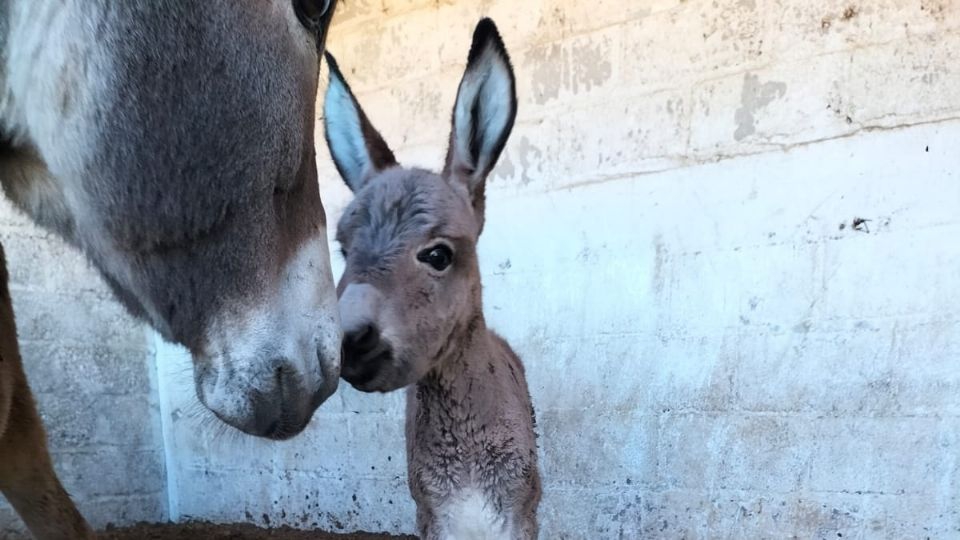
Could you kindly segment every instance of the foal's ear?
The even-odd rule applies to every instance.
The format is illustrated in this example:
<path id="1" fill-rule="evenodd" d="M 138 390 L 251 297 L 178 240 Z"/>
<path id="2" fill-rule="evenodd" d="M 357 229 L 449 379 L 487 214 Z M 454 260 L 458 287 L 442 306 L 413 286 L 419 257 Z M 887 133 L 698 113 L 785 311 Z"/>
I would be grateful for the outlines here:
<path id="1" fill-rule="evenodd" d="M 334 162 L 341 176 L 352 191 L 357 192 L 371 176 L 380 171 L 397 165 L 394 155 L 381 136 L 372 125 L 359 105 L 349 86 L 346 82 L 333 55 L 326 51 L 326 58 L 329 68 L 330 78 L 325 97 L 324 110 L 325 137 Z"/>
<path id="2" fill-rule="evenodd" d="M 462 181 L 466 183 L 475 210 L 481 220 L 483 216 L 485 180 L 499 158 L 515 121 L 517 106 L 514 76 L 509 57 L 495 24 L 487 17 L 478 23 L 474 33 L 466 70 L 460 84 L 452 118 L 452 129 L 444 172 L 444 176 L 455 181 Z"/>

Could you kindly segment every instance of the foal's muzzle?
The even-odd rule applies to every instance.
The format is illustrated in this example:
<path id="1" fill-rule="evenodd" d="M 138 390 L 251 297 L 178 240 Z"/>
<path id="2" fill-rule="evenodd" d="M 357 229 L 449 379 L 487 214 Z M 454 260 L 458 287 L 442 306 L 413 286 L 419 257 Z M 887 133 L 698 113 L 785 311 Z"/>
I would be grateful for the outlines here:
<path id="1" fill-rule="evenodd" d="M 341 376 L 358 390 L 365 391 L 373 391 L 366 386 L 375 379 L 384 367 L 392 362 L 393 354 L 391 346 L 383 336 L 378 323 L 378 316 L 382 302 L 382 297 L 378 290 L 369 284 L 359 283 L 351 283 L 343 291 L 339 299 L 339 307 L 343 333 L 343 357 Z"/>
<path id="2" fill-rule="evenodd" d="M 385 365 L 392 364 L 392 351 L 390 346 L 383 340 L 377 327 L 372 324 L 365 324 L 352 331 L 347 331 L 344 336 L 344 354 L 341 372 L 342 378 L 361 391 L 371 391 L 365 386 L 374 380 Z"/>

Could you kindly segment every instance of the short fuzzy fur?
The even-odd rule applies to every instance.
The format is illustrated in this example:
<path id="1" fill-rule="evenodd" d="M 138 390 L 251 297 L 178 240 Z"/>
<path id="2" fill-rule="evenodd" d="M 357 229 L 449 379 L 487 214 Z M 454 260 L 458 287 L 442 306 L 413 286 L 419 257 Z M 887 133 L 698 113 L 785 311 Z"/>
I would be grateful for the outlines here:
<path id="1" fill-rule="evenodd" d="M 300 22 L 311 18 L 295 9 L 319 0 L 268 0 L 260 2 L 183 2 L 175 0 L 10 0 L 0 11 L 0 184 L 8 197 L 34 220 L 82 250 L 128 310 L 149 323 L 167 339 L 185 346 L 193 353 L 198 398 L 225 422 L 251 434 L 283 439 L 303 429 L 316 406 L 335 390 L 339 372 L 340 332 L 316 172 L 313 123 L 320 59 L 317 48 L 332 17 L 332 6 L 309 30 Z M 313 268 L 308 278 L 291 280 L 304 272 L 302 266 Z M 318 344 L 307 352 L 301 343 Z"/>
<path id="2" fill-rule="evenodd" d="M 302 431 L 317 406 L 336 389 L 339 378 L 340 328 L 315 165 L 314 110 L 322 48 L 336 0 L 205 1 L 155 0 L 6 0 L 0 3 L 0 184 L 10 200 L 36 222 L 83 251 L 124 306 L 167 338 L 192 350 L 198 398 L 226 423 L 252 434 L 284 439 Z M 0 365 L 0 486 L 37 538 L 83 538 L 86 530 L 53 474 L 45 448 L 43 432 L 19 363 L 8 296 L 3 303 L 2 343 L 4 359 Z"/>
<path id="3" fill-rule="evenodd" d="M 486 18 L 478 24 L 453 113 L 450 145 L 443 174 L 398 166 L 385 142 L 369 122 L 333 60 L 325 110 L 326 138 L 339 171 L 356 195 L 338 224 L 337 236 L 347 263 L 338 290 L 345 335 L 344 378 L 360 390 L 386 392 L 407 386 L 406 438 L 409 486 L 416 503 L 419 536 L 426 539 L 467 538 L 533 539 L 538 535 L 536 513 L 541 495 L 535 431 L 535 418 L 521 361 L 505 341 L 487 328 L 482 308 L 481 283 L 475 247 L 484 222 L 485 182 L 505 144 L 516 115 L 515 82 L 506 50 L 493 22 Z M 453 252 L 452 264 L 441 271 L 424 263 L 421 257 L 442 245 Z"/>

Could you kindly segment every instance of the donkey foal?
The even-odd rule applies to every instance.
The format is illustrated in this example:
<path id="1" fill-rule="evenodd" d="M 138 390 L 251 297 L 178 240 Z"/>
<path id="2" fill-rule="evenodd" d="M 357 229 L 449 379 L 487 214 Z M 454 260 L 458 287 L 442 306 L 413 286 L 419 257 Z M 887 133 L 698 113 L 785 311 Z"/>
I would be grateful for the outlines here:
<path id="1" fill-rule="evenodd" d="M 356 196 L 339 222 L 337 236 L 347 263 L 338 287 L 345 348 L 342 377 L 360 390 L 386 392 L 410 385 L 407 394 L 406 435 L 409 487 L 417 505 L 417 525 L 421 538 L 482 538 L 529 539 L 537 536 L 536 511 L 541 495 L 534 428 L 535 421 L 522 363 L 503 339 L 487 329 L 481 306 L 481 283 L 475 247 L 484 222 L 485 180 L 497 161 L 512 128 L 516 113 L 515 83 L 508 55 L 493 22 L 486 18 L 478 24 L 453 113 L 450 142 L 443 174 L 400 167 L 389 148 L 361 109 L 331 55 L 327 56 L 331 74 L 325 102 L 326 139 L 339 173 Z"/>

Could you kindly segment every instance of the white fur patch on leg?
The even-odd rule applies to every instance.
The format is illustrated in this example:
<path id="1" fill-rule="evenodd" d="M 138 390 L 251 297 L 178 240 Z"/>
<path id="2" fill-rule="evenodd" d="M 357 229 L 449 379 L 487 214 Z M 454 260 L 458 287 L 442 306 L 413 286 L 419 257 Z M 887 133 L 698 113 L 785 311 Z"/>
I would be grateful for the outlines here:
<path id="1" fill-rule="evenodd" d="M 445 538 L 461 540 L 508 540 L 513 538 L 512 521 L 506 516 L 497 514 L 494 507 L 480 490 L 471 488 L 453 496 L 438 512 L 441 529 Z"/>

